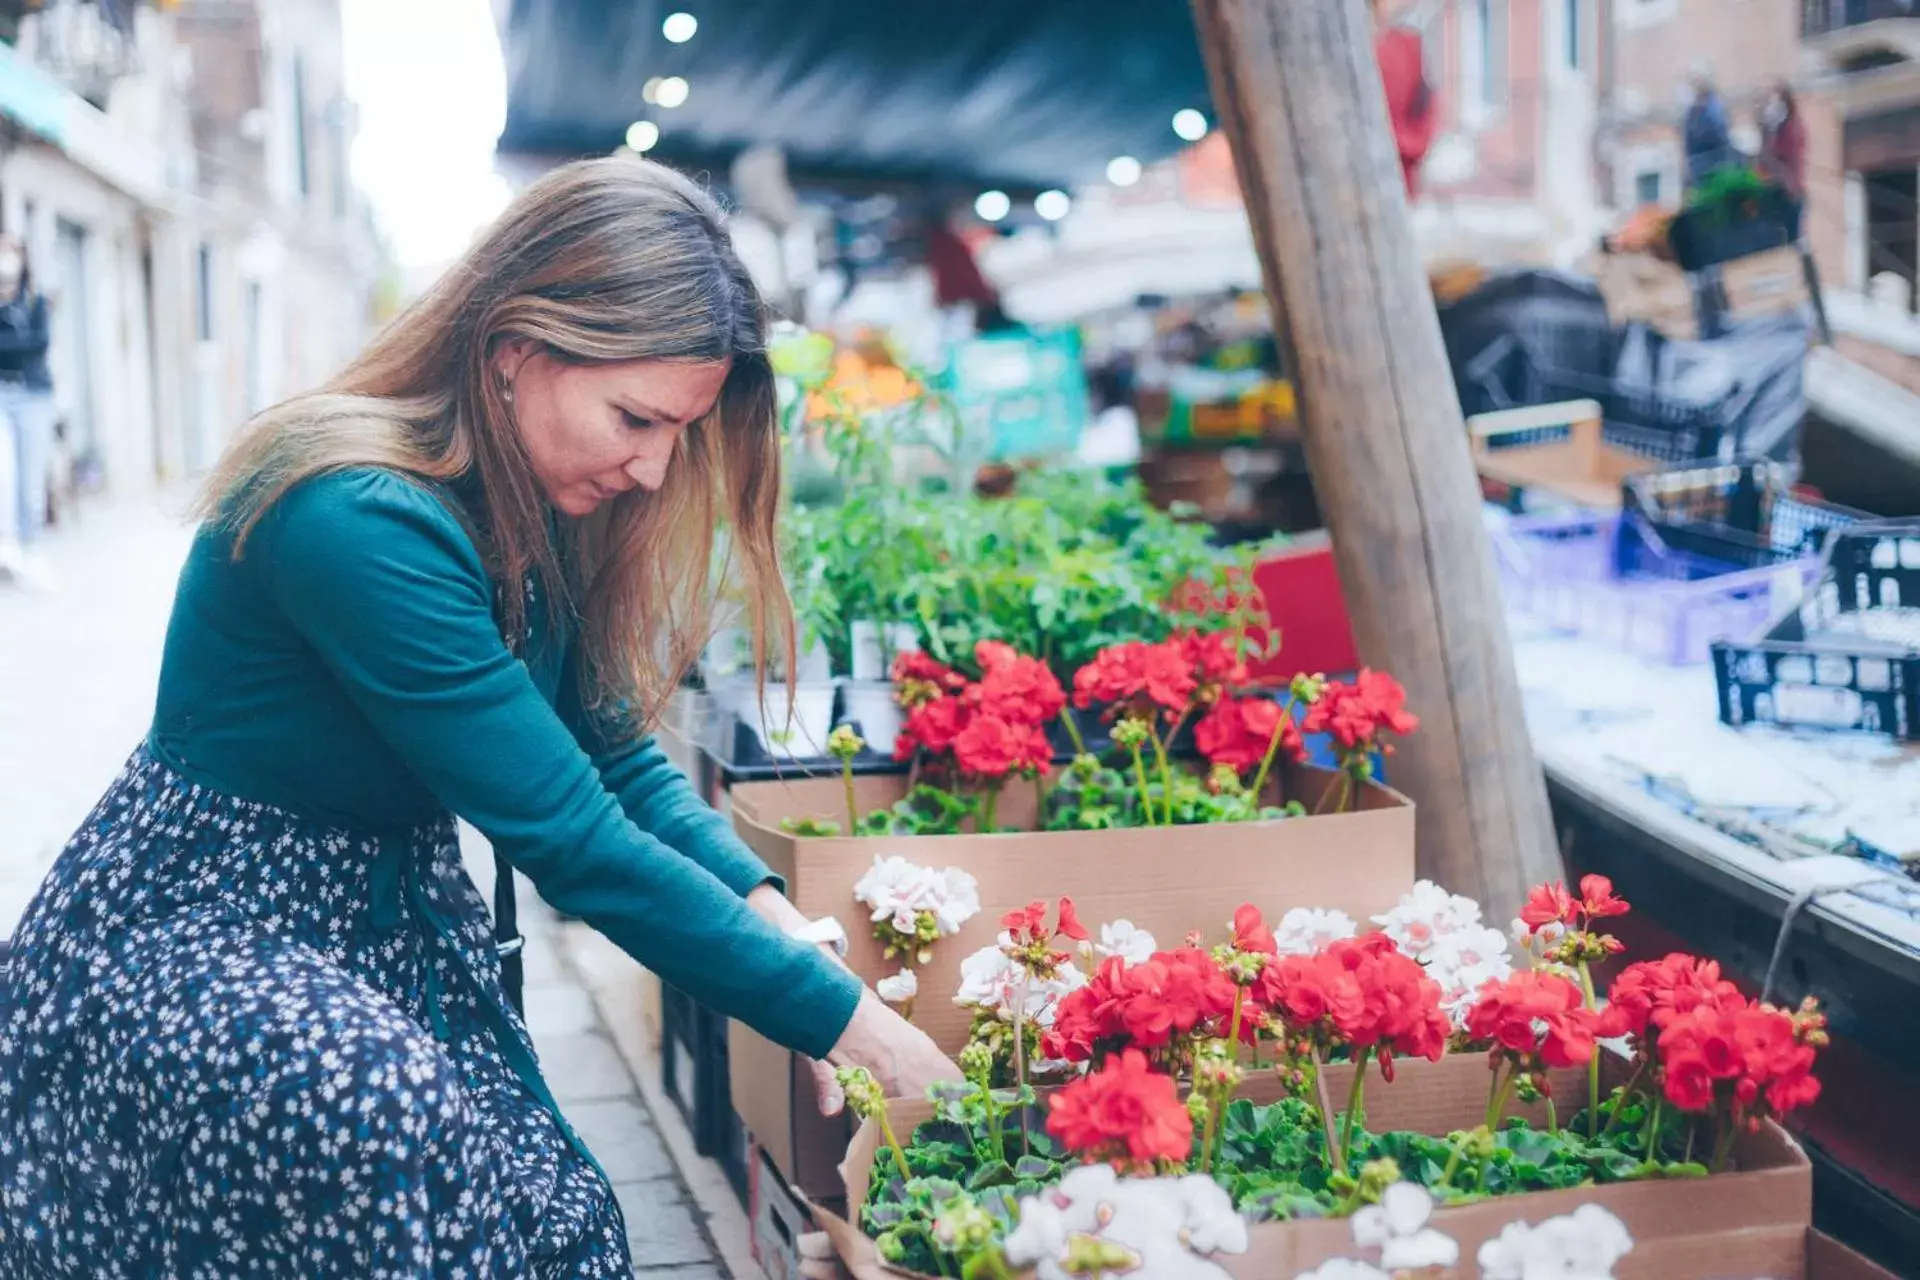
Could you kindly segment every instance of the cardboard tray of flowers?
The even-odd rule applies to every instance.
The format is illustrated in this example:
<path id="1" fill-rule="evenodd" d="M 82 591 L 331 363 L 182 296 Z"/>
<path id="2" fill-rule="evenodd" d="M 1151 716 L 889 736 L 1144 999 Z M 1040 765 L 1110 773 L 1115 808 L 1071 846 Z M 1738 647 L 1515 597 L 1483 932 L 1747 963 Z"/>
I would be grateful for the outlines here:
<path id="1" fill-rule="evenodd" d="M 843 776 L 735 785 L 729 794 L 736 831 L 787 884 L 794 905 L 811 918 L 836 917 L 849 924 L 848 966 L 896 1003 L 949 1053 L 966 1043 L 990 976 L 976 957 L 992 955 L 1005 918 L 1037 899 L 1068 898 L 1112 935 L 1097 946 L 1218 929 L 1240 902 L 1331 908 L 1362 917 L 1388 909 L 1414 882 L 1414 810 L 1409 800 L 1376 781 L 1372 762 L 1418 725 L 1391 677 L 1366 671 L 1349 684 L 1302 678 L 1280 699 L 1253 691 L 1230 632 L 1105 649 L 1073 678 L 1072 705 L 1102 711 L 1117 740 L 1106 758 L 1085 751 L 1069 766 L 1055 767 L 1047 732 L 1058 723 L 1077 736 L 1067 693 L 1045 664 L 990 642 L 978 645 L 972 679 L 916 653 L 898 659 L 893 674 L 907 723 L 896 754 L 914 765 L 908 777 Z M 846 1129 L 813 1116 L 808 1075 L 785 1053 L 736 1023 L 729 1036 L 733 1105 L 782 1175 L 804 1194 L 831 1195 Z M 1301 731 L 1329 734 L 1340 767 L 1326 771 L 1305 765 Z M 1205 760 L 1205 774 L 1174 758 L 1169 746 L 1188 732 Z M 838 731 L 835 751 L 848 767 L 865 744 Z"/>
<path id="2" fill-rule="evenodd" d="M 1813 1066 L 1825 1022 L 1811 1005 L 1790 1012 L 1745 999 L 1711 962 L 1680 954 L 1627 966 L 1600 1000 L 1592 967 L 1620 948 L 1599 922 L 1628 909 L 1602 877 L 1588 877 L 1577 897 L 1557 883 L 1536 890 L 1515 929 L 1530 966 L 1486 979 L 1464 997 L 1443 990 L 1431 969 L 1433 935 L 1446 932 L 1448 904 L 1398 915 L 1386 930 L 1290 949 L 1249 905 L 1236 914 L 1231 938 L 1208 952 L 1191 943 L 1135 963 L 1110 956 L 1059 1005 L 1031 1055 L 1014 1063 L 979 1036 L 960 1057 L 967 1081 L 936 1087 L 926 1100 L 888 1102 L 861 1072 L 841 1073 L 863 1122 L 841 1167 L 847 1217 L 816 1213 L 856 1280 L 896 1275 L 1057 1276 L 1095 1268 L 1165 1277 L 1291 1277 L 1361 1257 L 1377 1271 L 1328 1270 L 1325 1275 L 1684 1277 L 1721 1277 L 1712 1242 L 1725 1240 L 1788 1277 L 1811 1273 L 1791 1244 L 1811 1226 L 1811 1166 L 1776 1118 L 1817 1098 Z M 1042 918 L 1009 930 L 1007 951 L 1033 974 L 1072 962 Z M 1578 1259 L 1581 1269 L 1539 1273 L 1520 1261 L 1543 1250 Z M 1034 1089 L 1027 1063 L 1066 1082 Z"/>

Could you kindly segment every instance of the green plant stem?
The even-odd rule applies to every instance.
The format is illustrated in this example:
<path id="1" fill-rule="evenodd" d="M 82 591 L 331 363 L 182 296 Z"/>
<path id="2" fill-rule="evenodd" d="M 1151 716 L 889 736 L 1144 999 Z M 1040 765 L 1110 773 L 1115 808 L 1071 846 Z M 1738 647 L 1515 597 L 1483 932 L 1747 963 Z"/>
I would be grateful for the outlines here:
<path id="1" fill-rule="evenodd" d="M 1287 728 L 1292 722 L 1292 715 L 1298 700 L 1297 695 L 1291 693 L 1266 747 L 1261 764 L 1254 779 L 1250 792 L 1254 809 L 1258 812 L 1265 783 Z"/>
<path id="2" fill-rule="evenodd" d="M 1353 787 L 1352 775 L 1343 761 L 1341 768 L 1341 778 L 1337 788 L 1329 787 L 1324 790 L 1312 814 L 1317 817 L 1326 811 L 1328 799 L 1337 794 L 1339 798 L 1332 812 L 1338 813 L 1346 811 Z"/>
<path id="3" fill-rule="evenodd" d="M 1623 1089 L 1609 1116 L 1607 1125 L 1600 1131 L 1602 1137 L 1612 1133 L 1619 1123 L 1629 1101 L 1638 1090 L 1651 1065 L 1651 1056 L 1643 1056 Z"/>
<path id="4" fill-rule="evenodd" d="M 989 1070 L 987 1082 L 981 1089 L 983 1106 L 986 1116 L 989 1139 L 996 1160 L 1006 1164 L 1003 1130 L 1001 1122 L 1002 1116 L 994 1100 L 991 1084 L 991 1071 Z"/>
<path id="5" fill-rule="evenodd" d="M 1513 1067 L 1505 1080 L 1496 1090 L 1489 1106 L 1486 1123 L 1489 1132 L 1497 1131 L 1511 1097 L 1518 1085 L 1520 1074 L 1518 1067 Z"/>
<path id="6" fill-rule="evenodd" d="M 1456 1173 L 1469 1145 L 1480 1135 L 1488 1131 L 1483 1128 L 1462 1132 L 1453 1143 L 1448 1162 L 1437 1185 L 1441 1187 L 1451 1187 L 1453 1178 Z"/>
<path id="7" fill-rule="evenodd" d="M 1646 1153 L 1646 1161 L 1650 1164 L 1654 1162 L 1657 1156 L 1661 1121 L 1663 1120 L 1664 1097 L 1656 1097 L 1650 1116 Z"/>
<path id="8" fill-rule="evenodd" d="M 1589 1090 L 1588 1135 L 1590 1140 L 1598 1137 L 1600 1082 L 1601 1047 L 1596 1043 L 1588 1064 Z M 1581 960 L 1578 969 L 1587 1008 L 1594 1011 L 1598 1008 L 1597 994 L 1588 962 Z"/>
<path id="9" fill-rule="evenodd" d="M 1171 757 L 1171 747 L 1191 711 L 1190 706 L 1177 717 L 1163 740 L 1156 730 L 1152 737 L 1163 788 L 1163 797 L 1166 825 L 1173 825 L 1174 788 L 1172 780 Z"/>
<path id="10" fill-rule="evenodd" d="M 1720 1174 L 1725 1168 L 1738 1134 L 1738 1125 L 1728 1120 L 1716 1142 L 1709 1173 Z"/>
<path id="11" fill-rule="evenodd" d="M 1214 1094 L 1209 1097 L 1208 1115 L 1203 1134 L 1200 1161 L 1196 1172 L 1203 1174 L 1210 1174 L 1214 1143 L 1220 1111 L 1224 1105 L 1224 1094 Z"/>
<path id="12" fill-rule="evenodd" d="M 1342 1130 L 1341 1145 L 1341 1169 L 1345 1169 L 1350 1162 L 1353 1137 L 1359 1111 L 1361 1107 L 1367 1064 L 1365 1056 L 1354 1059 L 1355 1074 L 1348 1101 Z"/>
<path id="13" fill-rule="evenodd" d="M 1688 1126 L 1688 1137 L 1683 1156 L 1683 1163 L 1692 1164 L 1695 1144 L 1699 1129 L 1698 1120 L 1690 1118 Z"/>
<path id="14" fill-rule="evenodd" d="M 998 794 L 998 786 L 983 791 L 976 825 L 980 834 L 990 834 L 996 831 L 996 814 Z"/>
<path id="15" fill-rule="evenodd" d="M 852 764 L 851 759 L 843 759 L 842 764 L 842 772 L 848 823 L 847 832 L 850 836 L 857 833 L 858 825 L 857 807 Z"/>
<path id="16" fill-rule="evenodd" d="M 1311 1060 L 1315 1089 L 1329 1161 L 1336 1172 L 1344 1175 L 1346 1171 L 1343 1154 L 1335 1132 L 1331 1102 L 1326 1086 L 1324 1071 L 1325 1063 L 1321 1050 L 1316 1046 L 1311 1049 Z"/>
<path id="17" fill-rule="evenodd" d="M 1088 755 L 1084 740 L 1073 717 L 1070 703 L 1061 709 L 1059 716 L 1077 755 Z"/>
<path id="18" fill-rule="evenodd" d="M 1549 1134 L 1557 1134 L 1559 1130 L 1556 1107 L 1551 1097 L 1546 1097 L 1544 1101 L 1546 1110 L 1548 1130 Z"/>
<path id="19" fill-rule="evenodd" d="M 1016 1100 L 1025 1094 L 1024 1012 L 1027 1001 L 1029 976 L 1023 975 L 1016 993 L 1016 1006 L 1014 1010 L 1014 1056 Z M 1023 1157 L 1031 1153 L 1028 1107 L 1017 1104 L 1019 1108 L 1019 1116 Z"/>
<path id="20" fill-rule="evenodd" d="M 893 1159 L 897 1169 L 904 1181 L 912 1181 L 912 1176 L 904 1152 L 894 1132 L 886 1109 L 883 1104 L 875 1115 L 884 1141 L 892 1153 Z"/>
<path id="21" fill-rule="evenodd" d="M 1143 755 L 1137 744 L 1131 749 L 1138 787 L 1140 794 L 1142 810 L 1146 820 L 1145 825 L 1157 825 L 1150 797 L 1149 786 Z"/>

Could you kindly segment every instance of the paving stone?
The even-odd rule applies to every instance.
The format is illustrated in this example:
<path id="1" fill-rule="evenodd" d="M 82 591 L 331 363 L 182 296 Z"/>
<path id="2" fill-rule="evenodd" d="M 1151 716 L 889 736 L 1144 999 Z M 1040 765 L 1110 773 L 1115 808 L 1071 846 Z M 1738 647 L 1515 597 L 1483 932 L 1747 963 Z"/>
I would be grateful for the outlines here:
<path id="1" fill-rule="evenodd" d="M 672 1177 L 676 1173 L 672 1161 L 642 1105 L 635 1098 L 563 1105 L 563 1112 L 602 1165 L 610 1179 L 617 1183 L 636 1182 Z"/>
<path id="2" fill-rule="evenodd" d="M 696 1265 L 692 1266 L 675 1266 L 663 1268 L 644 1268 L 636 1266 L 635 1272 L 636 1280 L 732 1280 L 728 1272 L 718 1265 Z"/>
<path id="3" fill-rule="evenodd" d="M 535 1042 L 543 1072 L 558 1102 L 565 1106 L 570 1103 L 634 1097 L 636 1088 L 626 1066 L 609 1038 L 595 1029 L 582 1033 L 536 1038 Z"/>
<path id="4" fill-rule="evenodd" d="M 547 1041 L 597 1029 L 600 1021 L 591 998 L 585 990 L 574 984 L 550 982 L 539 984 L 528 983 L 525 992 L 525 1018 L 527 1027 L 544 1055 Z"/>
<path id="5" fill-rule="evenodd" d="M 613 1188 L 625 1219 L 632 1260 L 637 1270 L 711 1262 L 714 1254 L 692 1211 L 673 1183 L 663 1181 L 618 1185 Z"/>

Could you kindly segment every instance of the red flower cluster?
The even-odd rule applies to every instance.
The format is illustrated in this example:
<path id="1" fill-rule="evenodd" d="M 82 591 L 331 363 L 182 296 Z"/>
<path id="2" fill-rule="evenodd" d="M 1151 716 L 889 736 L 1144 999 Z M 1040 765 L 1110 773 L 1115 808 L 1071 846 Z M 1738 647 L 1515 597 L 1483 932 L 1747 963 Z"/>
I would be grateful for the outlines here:
<path id="1" fill-rule="evenodd" d="M 1722 977 L 1718 963 L 1675 952 L 1659 961 L 1640 962 L 1624 967 L 1609 987 L 1607 1005 L 1601 1013 L 1598 1034 L 1603 1038 L 1645 1034 L 1650 1027 L 1662 1032 L 1676 1019 L 1702 1007 L 1725 1008 L 1743 1006 L 1746 1002 L 1734 984 Z"/>
<path id="2" fill-rule="evenodd" d="M 1393 1079 L 1392 1055 L 1419 1056 L 1437 1062 L 1443 1055 L 1451 1028 L 1440 1007 L 1441 989 L 1420 964 L 1401 954 L 1387 934 L 1375 933 L 1338 941 L 1315 955 L 1283 957 L 1265 967 L 1255 988 L 1261 1004 L 1292 1026 L 1324 1044 L 1346 1043 L 1360 1056 L 1377 1049 L 1385 1077 Z"/>
<path id="3" fill-rule="evenodd" d="M 1213 765 L 1226 765 L 1240 772 L 1259 767 L 1277 730 L 1280 735 L 1279 752 L 1297 761 L 1305 759 L 1304 741 L 1298 728 L 1277 702 L 1259 697 L 1242 698 L 1222 697 L 1195 727 L 1195 743 L 1202 755 Z"/>
<path id="4" fill-rule="evenodd" d="M 1223 1032 L 1235 1000 L 1235 986 L 1207 953 L 1193 946 L 1159 953 L 1132 967 L 1116 956 L 1104 961 L 1088 984 L 1067 995 L 1056 1008 L 1053 1026 L 1047 1033 L 1042 1047 L 1049 1057 L 1067 1061 L 1085 1061 L 1124 1045 L 1151 1050 L 1165 1047 L 1175 1039 L 1217 1022 Z"/>
<path id="5" fill-rule="evenodd" d="M 1536 1073 L 1536 1080 L 1545 1093 L 1545 1080 L 1537 1076 L 1538 1068 L 1562 1069 L 1587 1065 L 1596 1051 L 1597 1015 L 1585 1007 L 1581 989 L 1563 976 L 1532 970 L 1487 983 L 1478 994 L 1478 1000 L 1468 1015 L 1466 1030 L 1473 1039 L 1493 1042 L 1495 1057 L 1511 1056 L 1523 1071 Z"/>
<path id="6" fill-rule="evenodd" d="M 1066 696 L 1048 666 L 1001 643 L 983 640 L 976 646 L 975 659 L 984 674 L 973 683 L 923 654 L 902 655 L 893 668 L 900 699 L 909 712 L 893 754 L 904 761 L 920 750 L 935 758 L 950 754 L 960 772 L 975 779 L 992 780 L 1044 771 L 1052 761 L 1052 749 L 1044 728 L 1065 706 Z"/>
<path id="7" fill-rule="evenodd" d="M 1150 715 L 1162 711 L 1177 716 L 1189 710 L 1198 686 L 1189 656 L 1178 642 L 1151 644 L 1137 641 L 1110 646 L 1102 650 L 1074 675 L 1074 702 L 1085 710 L 1101 703 L 1122 706 L 1138 714 Z"/>
<path id="8" fill-rule="evenodd" d="M 1340 754 L 1347 755 L 1376 752 L 1387 756 L 1393 747 L 1379 738 L 1383 730 L 1403 737 L 1418 729 L 1419 719 L 1405 710 L 1405 689 L 1391 675 L 1363 668 L 1352 683 L 1330 682 L 1308 712 L 1304 728 L 1307 733 L 1328 732 Z"/>
<path id="9" fill-rule="evenodd" d="M 1155 1160 L 1186 1161 L 1192 1153 L 1192 1118 L 1171 1077 L 1152 1070 L 1145 1055 L 1131 1048 L 1108 1062 L 1102 1069 L 1062 1088 L 1051 1096 L 1047 1131 L 1069 1150 L 1092 1160 L 1109 1160 L 1126 1167 L 1150 1166 Z"/>
<path id="10" fill-rule="evenodd" d="M 1054 950 L 1051 944 L 1056 937 L 1064 937 L 1077 943 L 1089 942 L 1089 933 L 1078 919 L 1076 906 L 1071 898 L 1063 896 L 1058 901 L 1057 924 L 1048 927 L 1048 905 L 1044 899 L 1033 900 L 1024 908 L 1011 911 L 1002 917 L 1001 924 L 1008 937 L 1002 943 L 1002 951 L 1036 977 L 1050 978 L 1073 957 L 1068 953 Z"/>
<path id="11" fill-rule="evenodd" d="M 1172 643 L 1178 645 L 1190 667 L 1200 691 L 1202 701 L 1210 701 L 1218 697 L 1225 689 L 1243 686 L 1248 682 L 1249 674 L 1232 632 L 1203 632 L 1187 631 L 1174 636 Z"/>
<path id="12" fill-rule="evenodd" d="M 1816 1054 L 1803 1026 L 1790 1013 L 1757 1003 L 1702 1004 L 1686 1014 L 1676 1015 L 1659 1035 L 1658 1046 L 1664 1069 L 1664 1090 L 1667 1100 L 1683 1110 L 1697 1112 L 1724 1106 L 1732 1122 L 1750 1127 L 1816 1101 L 1820 1093 L 1819 1081 L 1810 1074 Z"/>
<path id="13" fill-rule="evenodd" d="M 1581 896 L 1574 899 L 1563 882 L 1557 881 L 1534 887 L 1519 916 L 1535 933 L 1549 924 L 1557 923 L 1572 929 L 1585 928 L 1594 920 L 1627 914 L 1630 908 L 1627 902 L 1615 894 L 1611 880 L 1605 876 L 1589 875 L 1580 881 Z"/>

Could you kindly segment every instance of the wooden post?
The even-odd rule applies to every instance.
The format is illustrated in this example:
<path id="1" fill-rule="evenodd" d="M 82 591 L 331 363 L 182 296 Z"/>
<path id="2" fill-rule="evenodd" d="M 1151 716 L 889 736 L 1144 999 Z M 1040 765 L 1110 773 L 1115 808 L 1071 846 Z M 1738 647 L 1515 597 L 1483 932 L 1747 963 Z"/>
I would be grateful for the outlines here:
<path id="1" fill-rule="evenodd" d="M 1364 0 L 1192 0 L 1219 118 L 1230 142 L 1274 315 L 1276 336 L 1295 379 L 1306 457 L 1329 530 L 1363 662 L 1399 677 L 1423 726 L 1391 760 L 1392 781 L 1417 801 L 1420 874 L 1481 901 L 1496 926 L 1515 915 L 1529 885 L 1561 874 L 1542 773 L 1528 736 L 1462 416 L 1412 232 Z"/>

